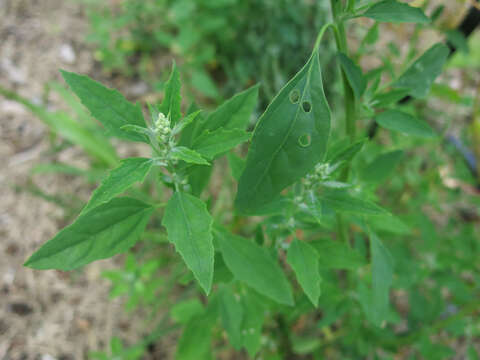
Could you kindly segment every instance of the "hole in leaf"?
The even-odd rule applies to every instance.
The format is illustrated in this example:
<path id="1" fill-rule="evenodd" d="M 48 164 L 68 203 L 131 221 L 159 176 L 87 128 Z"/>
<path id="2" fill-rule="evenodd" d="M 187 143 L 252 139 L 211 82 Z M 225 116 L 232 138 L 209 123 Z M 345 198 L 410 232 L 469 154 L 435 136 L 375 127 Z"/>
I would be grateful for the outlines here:
<path id="1" fill-rule="evenodd" d="M 289 97 L 291 102 L 294 104 L 298 103 L 300 99 L 300 92 L 297 90 L 292 90 L 290 93 Z"/>
<path id="2" fill-rule="evenodd" d="M 300 146 L 304 147 L 308 147 L 311 143 L 311 136 L 308 134 L 303 134 L 298 138 L 298 142 Z"/>
<path id="3" fill-rule="evenodd" d="M 311 111 L 312 107 L 311 103 L 308 101 L 304 101 L 302 104 L 303 111 L 307 113 L 309 113 Z"/>

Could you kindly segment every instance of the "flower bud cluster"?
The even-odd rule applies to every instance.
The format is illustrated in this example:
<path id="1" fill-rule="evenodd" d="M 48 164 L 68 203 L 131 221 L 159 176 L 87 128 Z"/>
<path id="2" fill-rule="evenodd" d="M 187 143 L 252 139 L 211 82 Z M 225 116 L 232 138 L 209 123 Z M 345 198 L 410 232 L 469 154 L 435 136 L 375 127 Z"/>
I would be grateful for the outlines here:
<path id="1" fill-rule="evenodd" d="M 306 187 L 311 187 L 317 183 L 326 180 L 330 175 L 332 171 L 330 165 L 327 163 L 320 163 L 315 166 L 315 167 L 313 171 L 307 175 L 305 179 L 304 184 Z"/>
<path id="2" fill-rule="evenodd" d="M 158 117 L 154 122 L 154 131 L 158 141 L 163 144 L 165 144 L 168 142 L 170 134 L 171 134 L 170 121 L 163 113 L 159 113 Z"/>

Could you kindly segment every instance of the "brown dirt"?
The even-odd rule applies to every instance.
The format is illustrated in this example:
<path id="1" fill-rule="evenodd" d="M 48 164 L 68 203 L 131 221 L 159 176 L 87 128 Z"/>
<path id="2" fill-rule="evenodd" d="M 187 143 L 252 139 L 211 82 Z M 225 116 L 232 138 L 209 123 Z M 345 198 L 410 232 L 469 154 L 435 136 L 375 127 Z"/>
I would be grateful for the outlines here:
<path id="1" fill-rule="evenodd" d="M 91 350 L 106 350 L 110 339 L 114 334 L 129 343 L 135 342 L 145 329 L 142 314 L 126 314 L 121 300 L 108 300 L 109 283 L 100 277 L 102 271 L 116 266 L 112 260 L 96 262 L 77 272 L 35 271 L 21 266 L 26 258 L 64 225 L 65 212 L 58 206 L 28 193 L 24 188 L 30 181 L 30 169 L 35 164 L 46 162 L 50 146 L 47 127 L 20 105 L 0 97 L 0 231 L 0 359 L 9 360 L 50 359 L 85 359 Z M 63 68 L 72 71 L 93 74 L 97 67 L 91 55 L 92 51 L 84 43 L 87 25 L 82 8 L 77 2 L 61 0 L 0 0 L 0 85 L 12 90 L 37 103 L 42 100 L 44 84 L 55 79 L 60 82 L 58 69 Z M 36 185 L 49 194 L 74 194 L 82 198 L 88 196 L 89 190 L 81 179 L 55 175 L 37 175 L 33 179 Z M 62 161 L 81 164 L 86 161 L 80 150 L 69 148 L 58 155 Z M 61 106 L 58 99 L 49 97 L 48 107 L 54 109 Z"/>

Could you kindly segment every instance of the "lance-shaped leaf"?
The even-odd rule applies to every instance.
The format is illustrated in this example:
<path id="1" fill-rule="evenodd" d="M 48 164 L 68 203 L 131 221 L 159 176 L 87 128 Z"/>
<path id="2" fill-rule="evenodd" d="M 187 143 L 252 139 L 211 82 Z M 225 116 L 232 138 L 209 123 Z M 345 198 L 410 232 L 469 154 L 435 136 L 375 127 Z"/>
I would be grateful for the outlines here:
<path id="1" fill-rule="evenodd" d="M 316 49 L 306 64 L 287 84 L 278 94 L 258 121 L 252 140 L 247 159 L 246 167 L 240 179 L 236 201 L 236 208 L 243 213 L 249 213 L 273 200 L 281 191 L 305 175 L 318 163 L 322 161 L 325 155 L 330 128 L 330 111 L 324 94 L 318 53 Z"/>
<path id="2" fill-rule="evenodd" d="M 141 108 L 138 104 L 134 105 L 126 100 L 117 90 L 110 89 L 84 75 L 80 75 L 65 71 L 61 71 L 63 77 L 74 93 L 79 97 L 81 101 L 90 111 L 93 117 L 102 123 L 109 133 L 117 137 L 128 140 L 144 142 L 146 137 L 137 134 L 121 130 L 122 126 L 129 124 L 146 127 Z"/>
<path id="3" fill-rule="evenodd" d="M 242 346 L 242 326 L 244 311 L 240 296 L 234 294 L 233 290 L 231 285 L 222 287 L 219 295 L 220 311 L 220 316 L 222 324 L 227 333 L 230 342 L 235 349 L 239 350 Z"/>
<path id="4" fill-rule="evenodd" d="M 258 96 L 259 85 L 255 85 L 244 91 L 235 95 L 219 106 L 216 110 L 209 114 L 205 120 L 201 124 L 197 130 L 197 134 L 200 135 L 206 130 L 214 131 L 220 128 L 229 129 L 246 129 L 253 111 L 256 105 Z"/>
<path id="5" fill-rule="evenodd" d="M 409 114 L 401 111 L 395 110 L 387 110 L 387 111 L 380 113 L 375 119 L 380 126 L 389 130 L 400 132 L 406 135 L 410 135 L 425 138 L 435 137 L 435 134 L 431 127 L 424 121 L 420 120 Z"/>
<path id="6" fill-rule="evenodd" d="M 289 305 L 293 305 L 293 298 L 291 288 L 285 275 L 276 261 L 274 261 L 266 249 L 247 239 L 234 235 L 223 229 L 215 228 L 214 233 L 227 266 L 236 278 L 244 282 L 260 293 L 282 304 Z"/>
<path id="7" fill-rule="evenodd" d="M 175 192 L 168 202 L 162 222 L 162 225 L 166 227 L 169 241 L 174 244 L 176 249 L 182 256 L 187 266 L 192 272 L 206 293 L 210 292 L 213 277 L 214 263 L 214 250 L 212 242 L 212 218 L 208 212 L 205 204 L 199 199 L 186 193 L 179 192 Z"/>
<path id="8" fill-rule="evenodd" d="M 380 22 L 401 23 L 427 23 L 431 21 L 423 12 L 420 8 L 409 6 L 411 5 L 394 0 L 385 0 L 371 6 L 362 16 L 368 17 L 376 20 Z"/>
<path id="9" fill-rule="evenodd" d="M 321 200 L 329 207 L 333 210 L 339 212 L 350 213 L 360 215 L 370 216 L 381 215 L 386 215 L 389 213 L 387 211 L 374 203 L 370 201 L 366 200 L 350 195 L 348 192 L 340 190 L 332 190 L 328 191 L 324 191 L 320 196 Z"/>
<path id="10" fill-rule="evenodd" d="M 409 90 L 410 95 L 416 98 L 425 98 L 428 94 L 432 85 L 437 77 L 441 74 L 444 65 L 448 59 L 449 51 L 448 47 L 443 44 L 439 43 L 434 45 L 429 49 L 408 68 L 392 86 Z"/>
<path id="11" fill-rule="evenodd" d="M 48 269 L 71 270 L 97 260 L 107 258 L 127 250 L 135 244 L 143 232 L 153 210 L 152 206 L 135 199 L 125 197 L 114 199 L 91 210 L 79 216 L 75 222 L 62 230 L 52 239 L 46 243 L 28 259 L 25 265 L 36 269 Z"/>
<path id="12" fill-rule="evenodd" d="M 209 165 L 208 161 L 205 160 L 202 156 L 202 155 L 195 151 L 186 147 L 182 146 L 177 146 L 171 150 L 169 154 L 173 159 L 182 160 L 188 163 L 203 165 Z"/>
<path id="13" fill-rule="evenodd" d="M 400 149 L 395 151 L 388 152 L 379 155 L 360 172 L 361 178 L 365 181 L 371 183 L 380 183 L 388 178 L 403 157 L 404 153 Z"/>
<path id="14" fill-rule="evenodd" d="M 311 242 L 311 246 L 315 248 L 318 254 L 320 268 L 333 269 L 345 269 L 354 270 L 366 264 L 365 258 L 357 251 L 346 244 L 334 241 L 324 239 L 322 240 L 318 240 Z"/>
<path id="15" fill-rule="evenodd" d="M 250 134 L 240 129 L 236 129 L 228 130 L 223 128 L 219 128 L 211 133 L 208 129 L 200 136 L 196 140 L 193 146 L 194 150 L 206 158 L 211 160 L 218 155 L 224 153 L 250 138 Z"/>
<path id="16" fill-rule="evenodd" d="M 134 183 L 143 181 L 153 165 L 153 160 L 148 158 L 129 158 L 122 160 L 121 165 L 109 173 L 108 177 L 103 180 L 100 185 L 93 193 L 91 198 L 82 211 L 84 213 L 98 206 L 111 200 L 116 196 L 121 194 L 131 187 Z"/>
<path id="17" fill-rule="evenodd" d="M 293 269 L 300 285 L 312 303 L 316 306 L 318 305 L 318 301 L 320 294 L 320 284 L 321 280 L 319 270 L 319 256 L 314 247 L 303 241 L 296 239 L 294 239 L 288 250 L 287 257 L 287 261 Z"/>
<path id="18" fill-rule="evenodd" d="M 370 320 L 375 325 L 380 326 L 387 316 L 389 309 L 389 292 L 393 277 L 393 260 L 392 256 L 388 250 L 374 233 L 370 233 L 370 248 L 372 259 L 372 302 L 371 307 L 368 312 Z"/>
<path id="19" fill-rule="evenodd" d="M 161 104 L 158 108 L 158 111 L 162 113 L 167 117 L 170 113 L 170 117 L 171 123 L 175 125 L 179 121 L 181 117 L 181 87 L 180 76 L 177 68 L 175 63 L 173 63 L 171 73 L 169 78 L 165 85 L 164 99 Z"/>
<path id="20" fill-rule="evenodd" d="M 346 75 L 348 81 L 354 92 L 356 99 L 360 98 L 363 94 L 366 88 L 367 82 L 364 76 L 360 67 L 352 60 L 346 55 L 342 53 L 339 53 L 338 56 L 341 66 L 343 70 Z"/>

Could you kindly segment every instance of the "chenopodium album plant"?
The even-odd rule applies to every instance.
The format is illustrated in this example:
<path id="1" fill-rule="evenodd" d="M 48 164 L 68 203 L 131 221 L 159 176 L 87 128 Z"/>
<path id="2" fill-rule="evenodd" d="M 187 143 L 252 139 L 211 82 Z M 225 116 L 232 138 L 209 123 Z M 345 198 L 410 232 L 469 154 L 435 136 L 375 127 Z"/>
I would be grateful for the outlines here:
<path id="1" fill-rule="evenodd" d="M 344 313 L 357 314 L 359 308 L 375 330 L 370 335 L 381 339 L 386 348 L 395 347 L 395 334 L 384 326 L 397 318 L 389 303 L 389 293 L 393 282 L 394 260 L 384 240 L 377 235 L 378 230 L 387 228 L 402 231 L 404 223 L 374 202 L 376 188 L 388 175 L 402 157 L 402 150 L 384 152 L 366 166 L 356 169 L 354 160 L 365 147 L 366 139 L 356 135 L 356 119 L 373 115 L 378 125 L 392 132 L 416 138 L 435 138 L 435 133 L 427 123 L 398 108 L 396 102 L 408 95 L 417 98 L 425 97 L 447 58 L 449 48 L 440 44 L 433 45 L 398 77 L 380 87 L 381 71 L 365 76 L 348 50 L 344 24 L 348 20 L 363 16 L 382 22 L 427 24 L 429 20 L 420 9 L 394 0 L 363 2 L 357 7 L 354 0 L 343 2 L 331 0 L 334 21 L 321 29 L 310 57 L 300 71 L 283 87 L 258 120 L 253 133 L 246 131 L 257 100 L 258 85 L 231 98 L 206 116 L 192 105 L 184 116 L 181 111 L 180 76 L 174 65 L 161 105 L 149 106 L 151 119 L 146 123 L 140 106 L 131 104 L 118 92 L 107 88 L 85 76 L 63 71 L 63 77 L 73 91 L 110 134 L 124 140 L 147 143 L 151 147 L 152 157 L 125 158 L 101 183 L 74 223 L 63 229 L 28 259 L 26 265 L 32 268 L 70 270 L 126 251 L 138 242 L 153 215 L 161 217 L 169 239 L 208 298 L 206 306 L 200 305 L 188 310 L 180 322 L 185 325 L 177 350 L 177 359 L 210 359 L 212 335 L 220 322 L 232 346 L 238 350 L 244 348 L 252 358 L 261 350 L 264 357 L 276 352 L 288 358 L 292 353 L 290 327 L 302 316 L 320 309 L 329 315 L 321 321 L 326 327 Z M 338 60 L 344 85 L 345 117 L 345 135 L 334 142 L 332 117 L 324 91 L 319 56 L 321 38 L 328 29 L 333 30 L 338 48 Z M 214 163 L 226 154 L 234 178 L 239 182 L 229 223 L 222 223 L 223 217 L 214 218 L 209 211 L 216 194 L 206 203 L 201 196 L 209 181 Z M 159 169 L 157 179 L 172 191 L 167 203 L 151 202 L 121 195 L 135 184 L 144 180 L 155 169 Z M 250 147 L 245 161 L 231 150 L 250 139 Z M 261 329 L 275 320 L 280 333 L 274 341 Z M 294 345 L 296 352 L 307 353 L 317 345 Z M 358 329 L 357 317 L 345 318 L 344 322 Z M 245 216 L 256 216 L 247 222 Z"/>

